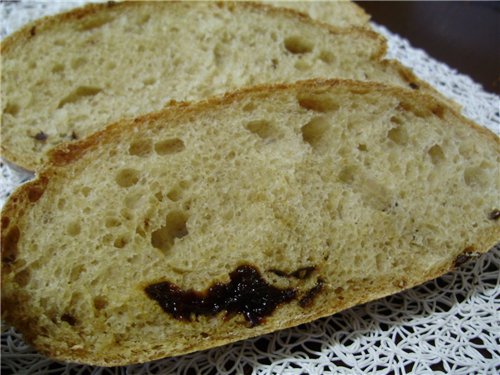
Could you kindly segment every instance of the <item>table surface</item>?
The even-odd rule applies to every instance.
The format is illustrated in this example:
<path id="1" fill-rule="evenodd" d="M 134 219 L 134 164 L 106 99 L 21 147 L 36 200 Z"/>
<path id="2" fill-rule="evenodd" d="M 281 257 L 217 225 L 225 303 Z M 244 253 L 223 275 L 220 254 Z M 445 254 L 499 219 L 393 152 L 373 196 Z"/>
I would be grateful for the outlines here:
<path id="1" fill-rule="evenodd" d="M 420 48 L 424 50 L 431 56 L 464 74 L 468 75 L 483 86 L 486 91 L 500 94 L 500 2 L 465 1 L 455 2 L 421 2 L 415 1 L 391 2 L 355 1 L 371 15 L 374 22 L 385 26 L 391 31 L 409 40 L 413 47 Z"/>

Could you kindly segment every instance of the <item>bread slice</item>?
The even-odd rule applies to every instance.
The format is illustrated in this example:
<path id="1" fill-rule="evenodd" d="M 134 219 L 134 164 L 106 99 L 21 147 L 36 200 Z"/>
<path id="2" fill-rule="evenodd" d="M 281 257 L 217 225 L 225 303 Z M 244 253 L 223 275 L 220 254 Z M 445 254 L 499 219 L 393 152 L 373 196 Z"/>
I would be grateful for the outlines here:
<path id="1" fill-rule="evenodd" d="M 55 145 L 86 136 L 123 117 L 131 117 L 160 109 L 169 101 L 195 100 L 252 84 L 287 82 L 310 78 L 329 77 L 375 80 L 430 90 L 424 83 L 418 82 L 411 72 L 395 62 L 381 61 L 386 47 L 384 38 L 369 30 L 350 30 L 330 28 L 294 11 L 251 3 L 223 4 L 205 3 L 127 2 L 93 5 L 33 23 L 6 39 L 2 46 L 2 155 L 10 161 L 27 169 L 34 170 L 45 160 L 45 152 Z"/>
<path id="2" fill-rule="evenodd" d="M 179 104 L 161 112 L 117 123 L 83 140 L 58 147 L 36 179 L 19 188 L 8 201 L 2 213 L 2 315 L 41 352 L 55 359 L 109 366 L 147 361 L 204 349 L 304 323 L 413 286 L 443 274 L 470 255 L 485 252 L 500 239 L 499 137 L 472 123 L 433 98 L 403 89 L 368 83 L 335 80 L 256 88 L 195 104 Z"/>
<path id="3" fill-rule="evenodd" d="M 278 7 L 283 7 L 295 10 L 303 13 L 316 20 L 339 27 L 370 27 L 369 23 L 370 17 L 360 6 L 351 1 L 317 1 L 313 0 L 299 1 L 288 1 L 263 1 L 263 3 L 272 5 Z"/>

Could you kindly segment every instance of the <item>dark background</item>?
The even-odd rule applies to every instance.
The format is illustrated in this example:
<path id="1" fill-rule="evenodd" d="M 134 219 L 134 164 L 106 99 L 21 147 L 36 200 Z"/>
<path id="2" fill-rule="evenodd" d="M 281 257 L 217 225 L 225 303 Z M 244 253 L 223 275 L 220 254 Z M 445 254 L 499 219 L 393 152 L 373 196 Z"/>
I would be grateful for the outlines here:
<path id="1" fill-rule="evenodd" d="M 432 57 L 469 76 L 475 81 L 483 85 L 486 91 L 500 94 L 500 2 L 467 1 L 433 2 L 410 1 L 400 2 L 356 1 L 371 16 L 373 21 L 388 28 L 390 31 L 408 39 L 412 46 L 423 49 Z"/>

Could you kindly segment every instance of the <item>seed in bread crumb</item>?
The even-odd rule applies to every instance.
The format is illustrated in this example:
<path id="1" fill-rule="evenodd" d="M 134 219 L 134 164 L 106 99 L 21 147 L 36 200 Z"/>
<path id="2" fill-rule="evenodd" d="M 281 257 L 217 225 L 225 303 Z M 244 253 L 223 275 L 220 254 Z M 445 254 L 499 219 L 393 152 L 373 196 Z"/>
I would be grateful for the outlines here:
<path id="1" fill-rule="evenodd" d="M 43 142 L 47 140 L 48 136 L 47 134 L 46 134 L 42 131 L 41 131 L 34 136 L 34 137 L 37 141 L 41 141 Z"/>
<path id="2" fill-rule="evenodd" d="M 488 218 L 491 220 L 498 220 L 500 217 L 500 211 L 499 209 L 495 209 L 489 213 Z"/>

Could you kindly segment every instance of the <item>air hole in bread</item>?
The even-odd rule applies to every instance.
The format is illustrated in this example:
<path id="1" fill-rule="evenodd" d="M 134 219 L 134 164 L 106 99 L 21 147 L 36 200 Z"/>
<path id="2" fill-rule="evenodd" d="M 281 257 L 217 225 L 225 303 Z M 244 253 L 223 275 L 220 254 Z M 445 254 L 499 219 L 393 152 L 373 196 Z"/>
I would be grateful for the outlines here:
<path id="1" fill-rule="evenodd" d="M 3 216 L 1 219 L 1 227 L 2 231 L 5 231 L 8 227 L 10 223 L 10 218 L 7 216 Z"/>
<path id="2" fill-rule="evenodd" d="M 227 52 L 223 44 L 219 43 L 217 43 L 214 47 L 213 49 L 214 63 L 215 66 L 222 66 L 224 61 L 224 59 L 227 54 Z"/>
<path id="3" fill-rule="evenodd" d="M 171 211 L 166 217 L 165 224 L 158 229 L 152 232 L 151 237 L 151 242 L 152 246 L 160 250 L 165 254 L 171 249 L 174 244 L 176 239 L 180 239 L 188 235 L 187 222 L 188 217 L 183 211 Z"/>
<path id="4" fill-rule="evenodd" d="M 130 240 L 126 237 L 124 236 L 120 236 L 114 240 L 113 245 L 116 248 L 122 248 L 126 246 L 129 241 Z"/>
<path id="5" fill-rule="evenodd" d="M 442 149 L 439 145 L 433 145 L 428 151 L 428 153 L 431 158 L 432 163 L 436 165 L 444 161 L 445 159 L 445 155 Z"/>
<path id="6" fill-rule="evenodd" d="M 85 19 L 79 23 L 78 28 L 79 31 L 86 31 L 94 29 L 102 26 L 111 21 L 112 19 L 109 15 L 105 14 L 99 14 L 97 15 L 91 15 L 87 16 L 87 19 Z"/>
<path id="7" fill-rule="evenodd" d="M 16 261 L 18 252 L 18 247 L 17 247 L 20 236 L 20 232 L 18 227 L 14 226 L 8 232 L 3 239 L 2 248 L 2 261 L 5 263 L 12 263 Z"/>
<path id="8" fill-rule="evenodd" d="M 132 212 L 128 209 L 124 208 L 120 212 L 123 219 L 128 221 L 132 220 L 134 216 Z"/>
<path id="9" fill-rule="evenodd" d="M 129 168 L 127 168 L 119 171 L 116 176 L 115 180 L 118 185 L 122 187 L 127 188 L 136 184 L 139 180 L 140 172 L 137 170 Z"/>
<path id="10" fill-rule="evenodd" d="M 77 236 L 81 231 L 81 227 L 79 222 L 75 221 L 67 224 L 66 231 L 67 234 L 71 236 Z"/>
<path id="11" fill-rule="evenodd" d="M 134 140 L 130 145 L 129 150 L 129 154 L 135 156 L 143 157 L 147 156 L 152 152 L 153 148 L 153 144 L 151 139 L 147 138 L 142 138 L 140 139 Z"/>
<path id="12" fill-rule="evenodd" d="M 52 73 L 56 73 L 55 74 L 64 72 L 65 68 L 65 66 L 64 65 L 60 63 L 55 63 L 57 64 L 54 64 L 51 70 Z"/>
<path id="13" fill-rule="evenodd" d="M 360 255 L 355 255 L 354 260 L 354 266 L 357 268 L 359 268 L 363 262 L 363 257 Z"/>
<path id="14" fill-rule="evenodd" d="M 83 186 L 80 191 L 81 191 L 81 192 L 84 197 L 88 197 L 90 194 L 92 190 L 91 188 L 87 186 Z"/>
<path id="15" fill-rule="evenodd" d="M 256 120 L 250 122 L 246 124 L 245 128 L 258 136 L 262 139 L 272 139 L 278 137 L 278 130 L 274 127 L 272 123 L 266 120 Z"/>
<path id="16" fill-rule="evenodd" d="M 62 315 L 60 319 L 62 322 L 66 322 L 67 323 L 71 326 L 75 326 L 77 322 L 76 318 L 73 315 L 66 313 Z"/>
<path id="17" fill-rule="evenodd" d="M 97 310 L 101 310 L 107 307 L 108 303 L 108 301 L 106 297 L 102 296 L 98 296 L 93 299 L 93 304 L 95 309 Z"/>
<path id="18" fill-rule="evenodd" d="M 383 271 L 383 267 L 385 263 L 385 261 L 384 257 L 382 253 L 378 253 L 375 257 L 375 262 L 376 268 L 379 272 L 382 271 Z"/>
<path id="19" fill-rule="evenodd" d="M 85 98 L 94 96 L 103 90 L 101 88 L 94 86 L 79 86 L 73 91 L 68 95 L 61 100 L 58 105 L 58 109 L 62 108 L 67 104 L 75 103 Z"/>
<path id="20" fill-rule="evenodd" d="M 105 220 L 105 227 L 108 228 L 112 228 L 120 226 L 121 224 L 120 220 L 114 217 L 106 217 Z"/>
<path id="21" fill-rule="evenodd" d="M 171 154 L 178 153 L 184 150 L 185 148 L 184 142 L 181 139 L 177 138 L 171 138 L 173 139 L 168 139 L 157 142 L 154 147 L 155 150 L 158 155 L 167 155 Z"/>
<path id="22" fill-rule="evenodd" d="M 322 50 L 319 55 L 319 59 L 324 62 L 328 64 L 333 63 L 335 60 L 335 56 L 332 51 Z"/>
<path id="23" fill-rule="evenodd" d="M 297 98 L 299 105 L 303 108 L 320 112 L 325 112 L 334 111 L 338 110 L 340 106 L 334 98 L 328 93 L 324 92 L 325 93 L 303 93 L 299 94 Z"/>
<path id="24" fill-rule="evenodd" d="M 112 234 L 110 233 L 108 233 L 101 237 L 101 242 L 107 245 L 110 245 L 113 241 L 114 239 Z"/>
<path id="25" fill-rule="evenodd" d="M 299 70 L 304 71 L 311 69 L 311 64 L 303 60 L 298 60 L 294 65 L 295 68 Z"/>
<path id="26" fill-rule="evenodd" d="M 242 108 L 242 110 L 248 112 L 252 111 L 256 109 L 256 104 L 252 102 L 248 102 L 250 103 L 246 103 Z"/>
<path id="27" fill-rule="evenodd" d="M 464 174 L 464 180 L 467 185 L 471 187 L 485 185 L 488 181 L 488 177 L 486 173 L 481 166 L 476 166 L 478 167 L 470 167 L 465 169 Z"/>
<path id="28" fill-rule="evenodd" d="M 346 166 L 339 172 L 338 176 L 338 180 L 342 182 L 343 183 L 350 184 L 354 182 L 356 174 L 358 173 L 358 168 L 355 166 Z"/>
<path id="29" fill-rule="evenodd" d="M 106 64 L 106 69 L 110 71 L 114 70 L 117 66 L 117 64 L 113 61 L 111 61 Z"/>
<path id="30" fill-rule="evenodd" d="M 139 14 L 136 21 L 136 24 L 139 26 L 143 25 L 150 20 L 151 15 L 149 14 Z"/>
<path id="31" fill-rule="evenodd" d="M 145 195 L 144 192 L 141 191 L 128 193 L 124 200 L 124 203 L 127 208 L 131 209 L 135 209 L 140 202 L 142 197 Z"/>
<path id="32" fill-rule="evenodd" d="M 401 126 L 397 126 L 395 127 L 394 127 L 388 131 L 387 136 L 390 140 L 399 145 L 406 145 L 408 141 L 408 136 L 406 130 Z"/>
<path id="33" fill-rule="evenodd" d="M 25 287 L 29 282 L 31 278 L 31 273 L 30 269 L 26 268 L 15 275 L 14 280 L 20 287 Z"/>
<path id="34" fill-rule="evenodd" d="M 146 233 L 144 229 L 140 226 L 137 226 L 136 228 L 136 232 L 140 237 L 145 238 L 146 238 Z"/>
<path id="35" fill-rule="evenodd" d="M 153 77 L 149 77 L 143 80 L 143 84 L 146 86 L 153 85 L 155 82 L 156 84 L 156 79 Z"/>
<path id="36" fill-rule="evenodd" d="M 189 211 L 191 209 L 192 201 L 189 199 L 182 201 L 182 207 L 185 211 Z"/>
<path id="37" fill-rule="evenodd" d="M 15 117 L 19 112 L 20 110 L 20 106 L 16 103 L 8 102 L 4 110 L 4 113 Z"/>
<path id="38" fill-rule="evenodd" d="M 86 271 L 86 269 L 83 265 L 79 265 L 72 268 L 69 276 L 70 280 L 70 282 L 74 282 L 78 280 L 79 279 L 81 274 Z"/>
<path id="39" fill-rule="evenodd" d="M 73 59 L 71 62 L 71 67 L 76 70 L 77 69 L 86 64 L 88 60 L 84 57 L 80 57 Z"/>
<path id="40" fill-rule="evenodd" d="M 397 116 L 392 116 L 390 119 L 391 123 L 393 123 L 397 125 L 401 125 L 405 122 L 399 117 Z"/>
<path id="41" fill-rule="evenodd" d="M 376 210 L 384 212 L 388 210 L 392 207 L 392 195 L 390 191 L 382 184 L 371 178 L 365 176 L 361 176 L 358 183 L 355 185 L 354 190 L 361 194 L 364 203 L 368 206 Z"/>
<path id="42" fill-rule="evenodd" d="M 293 54 L 302 54 L 310 52 L 313 50 L 314 44 L 310 41 L 301 36 L 292 36 L 284 39 L 284 45 L 286 49 Z"/>
<path id="43" fill-rule="evenodd" d="M 459 146 L 458 150 L 461 156 L 462 156 L 467 159 L 469 159 L 476 151 L 474 145 L 469 143 L 463 143 Z"/>
<path id="44" fill-rule="evenodd" d="M 305 125 L 301 129 L 302 137 L 304 141 L 309 144 L 314 148 L 318 147 L 321 142 L 323 138 L 324 134 L 330 127 L 329 121 L 324 117 L 314 117 Z"/>
<path id="45" fill-rule="evenodd" d="M 182 195 L 182 191 L 179 187 L 175 187 L 171 189 L 167 194 L 168 199 L 175 202 L 180 200 Z"/>

